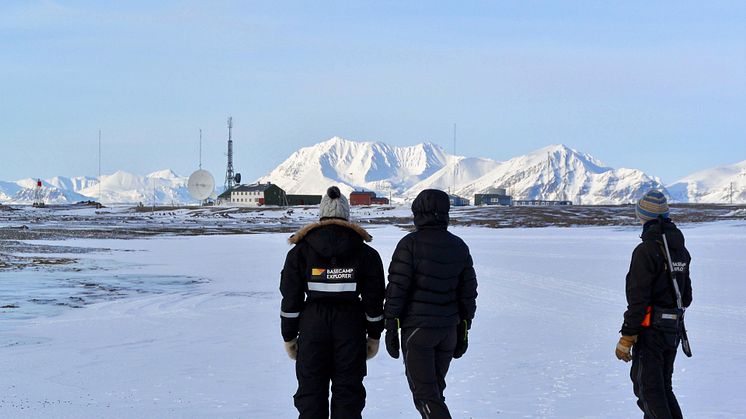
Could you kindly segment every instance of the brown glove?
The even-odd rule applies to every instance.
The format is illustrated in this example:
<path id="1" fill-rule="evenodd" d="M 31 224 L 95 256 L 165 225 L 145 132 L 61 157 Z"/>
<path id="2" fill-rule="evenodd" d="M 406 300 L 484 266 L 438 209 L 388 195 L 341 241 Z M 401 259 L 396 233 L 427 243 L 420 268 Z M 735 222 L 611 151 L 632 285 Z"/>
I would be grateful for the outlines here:
<path id="1" fill-rule="evenodd" d="M 297 359 L 298 347 L 297 338 L 294 339 L 288 342 L 284 342 L 284 347 L 290 359 L 295 360 Z"/>
<path id="2" fill-rule="evenodd" d="M 369 360 L 376 356 L 378 352 L 379 348 L 380 340 L 378 339 L 367 338 L 367 355 L 366 360 Z"/>
<path id="3" fill-rule="evenodd" d="M 632 347 L 637 341 L 637 335 L 631 336 L 626 336 L 622 335 L 619 340 L 616 347 L 615 354 L 618 359 L 628 363 L 632 359 L 631 352 Z"/>

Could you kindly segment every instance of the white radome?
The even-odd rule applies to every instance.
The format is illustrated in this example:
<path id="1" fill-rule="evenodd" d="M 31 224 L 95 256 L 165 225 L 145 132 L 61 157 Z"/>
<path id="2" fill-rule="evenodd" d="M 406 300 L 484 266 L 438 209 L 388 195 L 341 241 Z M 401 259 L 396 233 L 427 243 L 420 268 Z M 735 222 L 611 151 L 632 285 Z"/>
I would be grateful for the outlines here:
<path id="1" fill-rule="evenodd" d="M 215 183 L 214 178 L 210 172 L 200 169 L 191 174 L 188 179 L 187 186 L 190 196 L 195 199 L 201 201 L 206 199 L 212 195 L 214 191 Z"/>

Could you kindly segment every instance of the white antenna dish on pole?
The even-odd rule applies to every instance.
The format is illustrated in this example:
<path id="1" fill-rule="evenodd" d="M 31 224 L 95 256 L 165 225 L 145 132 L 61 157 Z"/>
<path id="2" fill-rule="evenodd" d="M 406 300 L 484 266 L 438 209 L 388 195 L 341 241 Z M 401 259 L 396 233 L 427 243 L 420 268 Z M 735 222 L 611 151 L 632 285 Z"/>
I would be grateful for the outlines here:
<path id="1" fill-rule="evenodd" d="M 190 196 L 196 200 L 203 201 L 213 195 L 215 184 L 214 178 L 210 172 L 200 169 L 190 175 L 187 185 Z"/>

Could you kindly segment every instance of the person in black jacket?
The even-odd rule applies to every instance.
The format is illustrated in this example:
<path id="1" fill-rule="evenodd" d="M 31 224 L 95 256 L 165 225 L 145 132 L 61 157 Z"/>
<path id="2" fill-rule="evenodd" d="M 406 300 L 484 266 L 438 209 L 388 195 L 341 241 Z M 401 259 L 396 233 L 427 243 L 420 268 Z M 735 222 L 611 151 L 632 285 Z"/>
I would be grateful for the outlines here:
<path id="1" fill-rule="evenodd" d="M 672 388 L 672 376 L 676 353 L 683 334 L 683 310 L 678 310 L 676 292 L 668 269 L 672 269 L 680 291 L 682 307 L 688 307 L 693 299 L 689 269 L 691 258 L 686 248 L 683 234 L 669 218 L 669 208 L 665 197 L 659 190 L 651 190 L 642 197 L 636 207 L 637 217 L 643 224 L 642 242 L 634 250 L 626 280 L 626 293 L 628 305 L 621 330 L 621 336 L 615 352 L 617 358 L 626 362 L 632 361 L 630 376 L 633 382 L 633 390 L 638 399 L 637 404 L 644 413 L 644 418 L 673 419 L 682 419 L 682 413 Z M 672 262 L 669 266 L 664 242 L 668 245 Z"/>
<path id="2" fill-rule="evenodd" d="M 301 419 L 360 419 L 366 395 L 362 380 L 366 374 L 366 360 L 375 356 L 378 350 L 380 336 L 384 327 L 383 306 L 385 287 L 382 261 L 377 251 L 365 243 L 373 239 L 361 226 L 349 222 L 349 203 L 336 187 L 330 187 L 320 203 L 320 221 L 303 227 L 289 239 L 290 243 L 296 245 L 288 252 L 281 276 L 281 330 L 287 353 L 295 361 L 298 387 L 293 399 Z M 330 380 L 332 395 L 330 417 L 329 394 Z"/>
<path id="3" fill-rule="evenodd" d="M 423 418 L 434 419 L 451 418 L 444 398 L 445 378 L 452 358 L 459 358 L 465 353 L 468 346 L 468 332 L 476 311 L 477 281 L 468 246 L 458 237 L 447 231 L 450 202 L 447 194 L 439 190 L 423 190 L 412 203 L 416 231 L 403 237 L 395 249 L 390 266 L 384 311 L 386 319 L 386 349 L 393 358 L 398 358 L 400 346 L 403 352 L 406 374 L 416 408 Z M 399 338 L 399 328 L 401 328 L 401 346 Z"/>

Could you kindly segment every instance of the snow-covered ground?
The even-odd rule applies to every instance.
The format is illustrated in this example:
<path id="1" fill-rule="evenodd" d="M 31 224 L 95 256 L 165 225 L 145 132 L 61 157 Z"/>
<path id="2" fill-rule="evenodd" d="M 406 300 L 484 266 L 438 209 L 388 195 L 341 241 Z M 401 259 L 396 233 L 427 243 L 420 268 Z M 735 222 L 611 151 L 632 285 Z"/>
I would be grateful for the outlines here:
<path id="1" fill-rule="evenodd" d="M 204 418 L 294 418 L 292 397 L 295 387 L 293 364 L 283 352 L 279 330 L 279 272 L 288 248 L 286 232 L 261 234 L 173 237 L 127 240 L 74 239 L 53 244 L 113 250 L 80 254 L 79 273 L 59 272 L 58 282 L 81 275 L 128 278 L 123 287 L 131 291 L 120 299 L 21 317 L 10 317 L 0 309 L 0 418 Z M 478 310 L 466 356 L 453 362 L 445 395 L 455 418 L 639 418 L 628 376 L 629 365 L 617 361 L 613 354 L 624 309 L 624 278 L 632 249 L 638 242 L 639 229 L 610 227 L 513 229 L 462 227 L 454 229 L 471 246 L 479 280 Z M 746 358 L 745 354 L 746 286 L 740 273 L 746 271 L 746 222 L 736 221 L 683 226 L 693 258 L 694 305 L 688 312 L 688 325 L 695 358 L 679 357 L 673 382 L 687 418 L 746 418 Z M 366 418 L 416 418 L 400 361 L 389 358 L 384 349 L 368 365 Z M 372 227 L 373 245 L 387 262 L 403 231 L 394 227 Z M 23 281 L 37 280 L 33 272 L 1 271 L 0 284 L 24 274 Z M 54 274 L 39 272 L 39 277 L 54 283 Z M 162 277 L 188 279 L 163 285 Z M 28 293 L 38 292 L 40 287 L 26 287 Z"/>

